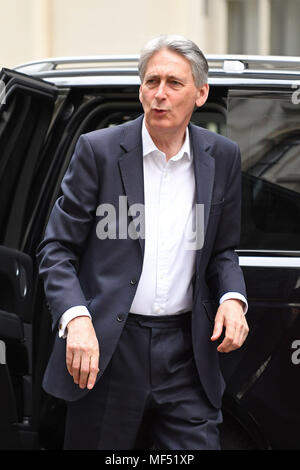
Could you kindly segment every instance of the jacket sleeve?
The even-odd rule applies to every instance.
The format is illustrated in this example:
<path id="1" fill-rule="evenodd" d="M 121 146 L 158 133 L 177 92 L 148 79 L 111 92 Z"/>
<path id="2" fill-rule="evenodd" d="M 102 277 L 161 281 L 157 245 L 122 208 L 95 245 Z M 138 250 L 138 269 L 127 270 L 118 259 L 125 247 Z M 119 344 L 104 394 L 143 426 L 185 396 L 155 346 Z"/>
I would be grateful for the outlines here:
<path id="1" fill-rule="evenodd" d="M 39 272 L 43 280 L 45 293 L 52 316 L 54 327 L 63 313 L 71 307 L 78 305 L 88 306 L 77 275 L 78 273 L 79 259 L 93 222 L 97 204 L 97 197 L 99 190 L 99 184 L 98 171 L 93 150 L 86 136 L 82 135 L 78 141 L 68 169 L 61 184 L 62 194 L 56 202 L 52 210 L 46 229 L 44 237 L 37 250 L 37 257 L 39 264 Z"/>
<path id="2" fill-rule="evenodd" d="M 239 265 L 238 255 L 235 251 L 239 243 L 241 224 L 241 163 L 240 150 L 236 144 L 232 166 L 229 172 L 224 199 L 224 204 L 217 232 L 213 249 L 207 269 L 206 278 L 210 289 L 219 300 L 227 292 L 237 292 L 246 297 L 246 291 L 244 279 L 242 271 Z"/>

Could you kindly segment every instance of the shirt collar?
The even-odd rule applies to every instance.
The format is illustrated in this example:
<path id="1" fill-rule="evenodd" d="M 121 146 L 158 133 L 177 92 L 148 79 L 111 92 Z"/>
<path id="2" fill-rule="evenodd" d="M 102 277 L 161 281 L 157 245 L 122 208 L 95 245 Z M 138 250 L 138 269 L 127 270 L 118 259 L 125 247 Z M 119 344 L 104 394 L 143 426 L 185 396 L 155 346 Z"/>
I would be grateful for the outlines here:
<path id="1" fill-rule="evenodd" d="M 154 143 L 149 133 L 145 124 L 145 119 L 143 119 L 142 134 L 143 153 L 143 157 L 150 154 L 154 152 L 158 152 L 162 153 L 157 147 Z M 181 148 L 178 153 L 174 156 L 172 158 L 173 161 L 181 159 L 186 153 L 187 156 L 190 161 L 192 156 L 191 153 L 190 143 L 189 130 L 187 126 L 186 131 L 186 137 L 184 142 Z"/>

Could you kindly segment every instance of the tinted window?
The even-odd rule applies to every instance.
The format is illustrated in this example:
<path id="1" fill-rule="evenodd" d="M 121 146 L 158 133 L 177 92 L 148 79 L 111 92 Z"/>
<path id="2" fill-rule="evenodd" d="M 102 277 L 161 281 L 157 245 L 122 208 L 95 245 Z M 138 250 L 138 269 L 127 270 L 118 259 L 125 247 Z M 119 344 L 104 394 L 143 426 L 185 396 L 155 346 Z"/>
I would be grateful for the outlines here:
<path id="1" fill-rule="evenodd" d="M 23 75 L 11 70 L 3 69 L 0 76 L 6 87 L 6 101 L 0 105 L 0 243 L 13 248 L 22 249 L 23 238 L 31 211 L 27 211 L 28 205 L 32 206 L 35 202 L 31 192 L 44 141 L 51 119 L 56 93 L 55 87 L 39 80 Z M 39 181 L 38 185 L 40 189 L 43 182 Z"/>
<path id="2" fill-rule="evenodd" d="M 292 92 L 272 94 L 234 91 L 229 94 L 228 136 L 239 143 L 241 149 L 243 178 L 242 200 L 242 230 L 240 248 L 248 250 L 283 250 L 296 251 L 300 250 L 300 111 L 299 105 L 293 103 Z"/>

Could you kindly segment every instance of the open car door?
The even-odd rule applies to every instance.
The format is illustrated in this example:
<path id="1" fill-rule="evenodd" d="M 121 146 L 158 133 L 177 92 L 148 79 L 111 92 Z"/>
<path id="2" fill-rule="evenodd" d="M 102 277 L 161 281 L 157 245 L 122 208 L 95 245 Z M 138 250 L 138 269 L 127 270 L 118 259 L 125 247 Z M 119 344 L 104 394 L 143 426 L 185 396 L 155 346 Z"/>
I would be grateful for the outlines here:
<path id="1" fill-rule="evenodd" d="M 0 422 L 0 449 L 27 449 L 38 448 L 38 439 L 32 421 L 32 405 L 33 401 L 32 384 L 32 344 L 34 289 L 33 260 L 31 255 L 24 252 L 23 241 L 29 219 L 32 198 L 36 197 L 38 188 L 35 178 L 52 120 L 57 91 L 56 87 L 41 80 L 7 69 L 2 69 L 0 76 L 0 245 Z M 31 191 L 34 182 L 35 191 Z"/>

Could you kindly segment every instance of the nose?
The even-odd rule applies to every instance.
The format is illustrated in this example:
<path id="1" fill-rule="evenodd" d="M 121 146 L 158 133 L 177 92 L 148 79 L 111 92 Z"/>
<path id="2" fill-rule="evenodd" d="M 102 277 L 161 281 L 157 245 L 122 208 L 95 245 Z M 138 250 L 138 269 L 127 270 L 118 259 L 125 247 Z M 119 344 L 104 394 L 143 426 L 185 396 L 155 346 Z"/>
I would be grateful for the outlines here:
<path id="1" fill-rule="evenodd" d="M 161 81 L 156 91 L 155 96 L 156 98 L 161 99 L 165 98 L 166 94 L 165 82 Z"/>

